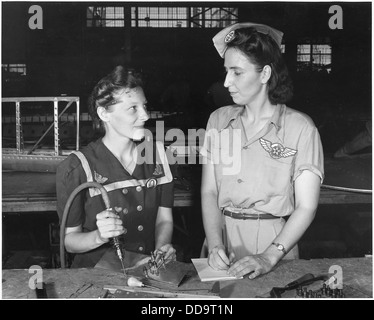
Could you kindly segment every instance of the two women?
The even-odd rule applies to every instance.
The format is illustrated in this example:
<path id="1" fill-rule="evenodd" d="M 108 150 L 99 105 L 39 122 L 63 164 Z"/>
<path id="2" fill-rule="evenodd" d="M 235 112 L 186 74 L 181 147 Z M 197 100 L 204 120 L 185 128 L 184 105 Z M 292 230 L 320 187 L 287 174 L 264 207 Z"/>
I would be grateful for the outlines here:
<path id="1" fill-rule="evenodd" d="M 282 32 L 267 26 L 253 23 L 239 23 L 224 29 L 213 38 L 214 45 L 222 58 L 227 73 L 224 85 L 230 93 L 234 104 L 220 108 L 212 113 L 207 124 L 206 139 L 201 152 L 207 161 L 203 166 L 202 187 L 202 210 L 208 250 L 208 262 L 214 269 L 227 269 L 229 274 L 239 277 L 248 274 L 251 279 L 268 272 L 283 258 L 298 258 L 297 243 L 312 222 L 318 205 L 320 183 L 323 179 L 323 151 L 318 131 L 309 117 L 284 105 L 292 97 L 292 86 L 281 53 Z M 91 115 L 105 130 L 104 138 L 92 143 L 82 151 L 89 164 L 88 169 L 74 153 L 63 162 L 57 173 L 59 212 L 71 192 L 81 183 L 86 181 L 89 174 L 102 182 L 116 206 L 120 217 L 104 209 L 98 197 L 87 192 L 76 200 L 69 218 L 65 244 L 68 251 L 78 253 L 81 260 L 90 257 L 85 266 L 93 265 L 102 254 L 102 249 L 111 237 L 123 235 L 125 248 L 148 254 L 157 248 L 174 257 L 175 253 L 171 245 L 172 223 L 171 207 L 173 202 L 172 179 L 167 163 L 161 166 L 155 164 L 137 165 L 138 154 L 135 140 L 143 137 L 143 125 L 148 118 L 145 108 L 146 100 L 140 83 L 135 75 L 118 67 L 113 73 L 99 82 L 94 91 L 91 100 Z M 147 179 L 156 179 L 156 188 L 147 188 Z M 159 147 L 156 155 L 163 157 L 163 147 Z"/>

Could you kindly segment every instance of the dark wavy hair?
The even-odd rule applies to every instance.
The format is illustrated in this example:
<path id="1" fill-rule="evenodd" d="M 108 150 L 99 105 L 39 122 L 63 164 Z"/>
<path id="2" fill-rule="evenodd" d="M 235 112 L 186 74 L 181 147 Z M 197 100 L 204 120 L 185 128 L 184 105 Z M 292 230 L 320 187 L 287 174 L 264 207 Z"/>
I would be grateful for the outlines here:
<path id="1" fill-rule="evenodd" d="M 137 87 L 143 87 L 143 82 L 140 73 L 132 69 L 127 69 L 122 66 L 116 66 L 113 71 L 103 78 L 97 83 L 88 99 L 88 109 L 89 113 L 92 118 L 94 128 L 104 133 L 104 127 L 102 122 L 97 113 L 97 107 L 103 107 L 107 109 L 109 106 L 115 104 L 116 100 L 115 96 L 127 89 L 133 89 Z"/>
<path id="2" fill-rule="evenodd" d="M 251 62 L 257 66 L 257 70 L 261 72 L 265 65 L 269 65 L 272 71 L 271 76 L 268 82 L 268 93 L 269 99 L 272 104 L 284 103 L 290 100 L 293 95 L 293 87 L 291 79 L 289 75 L 287 67 L 282 56 L 281 50 L 275 41 L 271 36 L 259 32 L 253 27 L 235 29 L 235 36 L 233 40 L 227 44 L 228 48 L 232 47 L 238 49 L 248 57 Z"/>

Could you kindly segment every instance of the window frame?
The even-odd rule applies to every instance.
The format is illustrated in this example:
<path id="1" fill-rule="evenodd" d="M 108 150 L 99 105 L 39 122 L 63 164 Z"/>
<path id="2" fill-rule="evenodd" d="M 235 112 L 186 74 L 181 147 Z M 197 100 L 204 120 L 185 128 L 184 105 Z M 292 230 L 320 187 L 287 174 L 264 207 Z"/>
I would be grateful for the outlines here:
<path id="1" fill-rule="evenodd" d="M 298 72 L 302 71 L 306 67 L 316 71 L 326 70 L 329 74 L 332 69 L 332 58 L 333 48 L 329 40 L 330 39 L 323 40 L 319 39 L 313 40 L 305 39 L 298 42 L 297 47 L 296 61 L 297 67 Z M 299 52 L 299 46 L 307 46 L 308 50 L 304 53 Z M 320 49 L 322 52 L 325 48 L 325 53 L 319 53 L 319 59 L 315 59 L 317 50 Z M 300 57 L 307 57 L 307 59 L 300 59 Z M 326 46 L 326 48 L 322 47 Z"/>
<path id="2" fill-rule="evenodd" d="M 112 6 L 106 5 L 108 6 L 86 6 L 86 28 L 124 28 L 126 23 L 125 18 L 125 6 Z M 102 11 L 100 16 L 96 20 L 94 17 L 96 9 L 101 9 Z M 92 8 L 91 12 L 92 18 L 88 16 L 90 8 Z M 111 12 L 106 12 L 110 8 L 114 9 L 113 13 Z M 99 21 L 99 25 L 96 25 L 95 21 Z M 120 16 L 116 18 L 116 13 Z M 116 25 L 118 21 L 121 25 Z M 115 25 L 110 25 L 111 22 Z M 118 10 L 123 12 L 116 12 Z M 102 16 L 104 11 L 104 17 Z"/>
<path id="3" fill-rule="evenodd" d="M 102 5 L 98 6 L 86 6 L 86 28 L 98 28 L 125 27 L 127 22 L 131 27 L 138 28 L 223 28 L 234 23 L 238 23 L 238 7 L 225 7 L 211 6 L 207 7 L 187 6 L 119 6 Z M 113 16 L 107 17 L 106 9 L 114 8 Z M 126 21 L 126 12 L 130 7 L 129 17 L 130 21 Z M 121 9 L 122 12 L 118 12 L 119 17 L 116 19 L 116 9 Z M 100 12 L 99 16 L 95 19 L 95 13 L 98 9 Z M 116 25 L 117 20 L 121 22 L 121 25 Z M 145 16 L 142 11 L 148 11 Z M 110 25 L 111 22 L 115 25 Z"/>

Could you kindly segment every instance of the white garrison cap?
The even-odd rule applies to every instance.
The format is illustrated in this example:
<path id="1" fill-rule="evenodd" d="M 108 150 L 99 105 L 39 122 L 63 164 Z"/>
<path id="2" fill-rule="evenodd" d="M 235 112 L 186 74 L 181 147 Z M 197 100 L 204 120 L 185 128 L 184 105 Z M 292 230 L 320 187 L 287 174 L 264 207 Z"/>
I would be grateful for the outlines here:
<path id="1" fill-rule="evenodd" d="M 227 47 L 227 43 L 231 42 L 235 37 L 234 30 L 244 28 L 252 27 L 256 29 L 259 33 L 267 34 L 273 38 L 280 48 L 283 35 L 283 32 L 280 31 L 266 25 L 248 22 L 245 23 L 237 23 L 227 27 L 216 34 L 213 38 L 213 42 L 216 49 L 221 57 L 223 58 Z"/>

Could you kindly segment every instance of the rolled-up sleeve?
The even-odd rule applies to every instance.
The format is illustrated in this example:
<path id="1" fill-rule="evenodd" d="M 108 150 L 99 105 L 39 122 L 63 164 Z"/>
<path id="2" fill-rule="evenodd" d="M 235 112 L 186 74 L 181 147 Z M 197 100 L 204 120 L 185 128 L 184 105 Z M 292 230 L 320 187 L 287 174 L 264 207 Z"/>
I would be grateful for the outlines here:
<path id="1" fill-rule="evenodd" d="M 316 127 L 307 127 L 301 135 L 298 144 L 298 151 L 296 156 L 295 163 L 293 179 L 295 181 L 300 174 L 305 170 L 308 170 L 314 173 L 320 177 L 322 183 L 324 179 L 324 158 L 323 149 L 319 133 Z"/>

